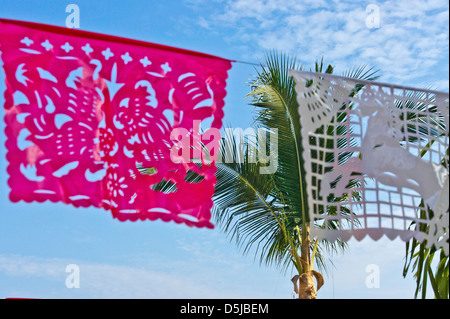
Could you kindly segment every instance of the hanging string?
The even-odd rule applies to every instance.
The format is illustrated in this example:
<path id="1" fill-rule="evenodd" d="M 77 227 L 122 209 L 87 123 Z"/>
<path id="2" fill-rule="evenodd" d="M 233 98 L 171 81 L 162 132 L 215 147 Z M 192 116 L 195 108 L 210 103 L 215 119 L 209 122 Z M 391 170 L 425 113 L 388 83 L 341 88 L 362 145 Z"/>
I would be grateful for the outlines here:
<path id="1" fill-rule="evenodd" d="M 256 66 L 260 66 L 262 65 L 257 63 L 244 61 L 236 60 L 230 60 L 233 61 L 231 62 L 244 64 Z"/>

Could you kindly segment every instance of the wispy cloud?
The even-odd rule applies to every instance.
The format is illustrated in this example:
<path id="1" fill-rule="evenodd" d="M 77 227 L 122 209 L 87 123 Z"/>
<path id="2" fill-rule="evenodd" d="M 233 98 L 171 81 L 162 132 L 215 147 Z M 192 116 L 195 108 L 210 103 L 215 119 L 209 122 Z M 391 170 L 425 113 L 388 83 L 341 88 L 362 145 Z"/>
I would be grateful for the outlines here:
<path id="1" fill-rule="evenodd" d="M 145 256 L 140 253 L 137 259 L 128 259 L 127 264 L 114 264 L 72 259 L 0 254 L 0 298 L 11 297 L 58 298 L 117 298 L 121 299 L 136 298 L 167 298 L 171 299 L 184 298 L 217 298 L 222 299 L 245 298 L 290 298 L 291 289 L 290 274 L 282 275 L 276 271 L 260 268 L 252 262 L 216 249 L 213 243 L 188 242 L 184 239 L 180 239 L 176 251 L 178 258 L 152 254 Z M 350 240 L 350 250 L 347 254 L 331 256 L 335 265 L 334 269 L 325 276 L 325 285 L 319 292 L 320 299 L 339 298 L 412 298 L 415 287 L 412 277 L 404 279 L 402 274 L 404 243 L 399 240 L 391 241 L 384 237 L 376 242 L 367 238 L 360 242 Z M 69 264 L 79 265 L 80 275 L 80 288 L 67 288 L 65 284 L 68 274 L 65 267 Z M 368 288 L 365 284 L 368 274 L 366 268 L 370 263 L 379 267 L 380 281 L 380 288 Z M 248 269 L 256 269 L 252 273 Z M 35 285 L 29 286 L 30 281 Z"/>
<path id="2" fill-rule="evenodd" d="M 274 49 L 287 52 L 300 58 L 308 66 L 322 57 L 342 70 L 363 64 L 367 64 L 381 69 L 384 81 L 391 81 L 399 84 L 431 87 L 435 89 L 448 90 L 449 28 L 449 1 L 378 1 L 373 3 L 379 8 L 380 28 L 369 28 L 365 21 L 372 12 L 365 10 L 369 3 L 353 2 L 298 1 L 250 0 L 229 0 L 216 3 L 209 16 L 205 12 L 201 22 L 209 28 L 227 28 L 232 34 L 228 40 L 232 43 L 246 49 L 243 53 L 243 58 L 254 60 L 262 56 L 264 51 Z"/>
<path id="3" fill-rule="evenodd" d="M 354 239 L 349 240 L 349 250 L 346 254 L 333 256 L 333 261 L 335 266 L 333 272 L 325 276 L 326 285 L 319 293 L 319 298 L 351 298 L 356 299 L 361 298 L 376 299 L 381 298 L 388 299 L 392 298 L 397 299 L 408 299 L 414 297 L 415 284 L 414 280 L 410 274 L 404 279 L 402 275 L 404 259 L 404 243 L 399 239 L 391 240 L 384 236 L 377 241 L 372 240 L 367 237 L 361 241 L 357 241 Z M 373 265 L 378 268 L 379 282 L 379 287 L 371 287 L 366 285 L 366 281 L 373 273 L 368 266 Z"/>
<path id="4" fill-rule="evenodd" d="M 27 256 L 10 256 L 0 255 L 0 274 L 16 277 L 31 278 L 40 278 L 46 283 L 37 296 L 31 297 L 43 298 L 52 298 L 56 296 L 64 298 L 172 298 L 217 298 L 229 296 L 227 291 L 222 291 L 213 283 L 199 279 L 194 276 L 187 277 L 182 271 L 177 273 L 170 270 L 154 270 L 150 268 L 128 266 L 109 264 L 98 264 L 81 261 L 72 261 L 56 258 L 42 258 Z M 80 271 L 80 288 L 74 288 L 70 289 L 65 286 L 65 280 L 70 273 L 66 273 L 66 266 L 72 263 L 78 264 Z M 1 297 L 12 297 L 7 295 Z M 29 292 L 26 297 L 30 297 Z"/>
<path id="5" fill-rule="evenodd" d="M 11 297 L 56 298 L 91 298 L 102 299 L 117 298 L 121 299 L 196 298 L 216 298 L 220 299 L 247 298 L 275 298 L 277 285 L 281 278 L 276 271 L 265 269 L 258 269 L 258 265 L 244 259 L 239 255 L 226 255 L 211 244 L 194 241 L 190 242 L 180 239 L 175 250 L 168 254 L 140 254 L 136 256 L 130 255 L 124 263 L 110 263 L 72 259 L 0 254 L 0 298 Z M 80 281 L 80 288 L 67 288 L 65 282 L 70 273 L 65 271 L 68 264 L 75 264 L 79 267 Z M 278 290 L 281 296 L 289 298 L 289 281 L 282 278 L 283 289 Z M 252 275 L 248 277 L 248 271 L 252 268 L 256 269 Z M 38 284 L 28 287 L 30 281 Z"/>

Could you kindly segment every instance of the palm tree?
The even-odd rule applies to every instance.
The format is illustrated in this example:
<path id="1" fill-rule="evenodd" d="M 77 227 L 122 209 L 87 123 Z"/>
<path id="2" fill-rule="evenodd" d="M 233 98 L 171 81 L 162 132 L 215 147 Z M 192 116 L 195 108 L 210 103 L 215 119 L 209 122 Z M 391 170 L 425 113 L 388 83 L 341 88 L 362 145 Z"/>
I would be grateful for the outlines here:
<path id="1" fill-rule="evenodd" d="M 262 264 L 274 265 L 286 271 L 293 266 L 297 273 L 293 278 L 294 288 L 300 299 L 316 299 L 316 293 L 324 283 L 323 276 L 313 268 L 315 263 L 320 270 L 327 271 L 329 260 L 325 259 L 324 251 L 336 252 L 345 250 L 347 244 L 339 239 L 332 243 L 324 240 L 320 242 L 310 237 L 310 223 L 307 206 L 305 172 L 301 155 L 303 151 L 300 124 L 300 117 L 293 79 L 288 75 L 289 70 L 303 70 L 302 66 L 296 60 L 285 55 L 273 52 L 267 54 L 256 75 L 250 82 L 251 90 L 249 94 L 255 115 L 253 125 L 256 130 L 262 129 L 276 136 L 278 147 L 276 151 L 271 153 L 271 160 L 276 161 L 277 169 L 273 174 L 260 174 L 266 165 L 254 159 L 260 154 L 266 155 L 266 150 L 270 148 L 271 142 L 265 139 L 261 142 L 255 143 L 251 141 L 247 143 L 230 134 L 226 135 L 221 150 L 223 156 L 221 163 L 217 163 L 217 182 L 214 197 L 213 215 L 217 224 L 236 241 L 245 254 L 253 249 Z M 350 77 L 374 81 L 377 77 L 372 69 L 363 66 L 351 70 L 343 75 Z M 315 64 L 314 72 L 332 73 L 334 68 L 330 65 L 324 70 L 323 59 Z M 318 227 L 338 227 L 331 222 Z M 332 214 L 336 211 L 330 206 L 325 213 Z M 344 115 L 337 121 L 345 121 Z M 334 198 L 337 202 L 343 198 Z M 313 283 L 316 278 L 317 286 Z"/>
<path id="2" fill-rule="evenodd" d="M 443 250 L 437 250 L 434 246 L 430 248 L 426 247 L 426 244 L 420 242 L 413 238 L 411 241 L 406 243 L 406 257 L 403 272 L 403 276 L 406 277 L 412 265 L 411 270 L 414 274 L 416 281 L 415 299 L 419 297 L 419 293 L 421 292 L 420 298 L 425 299 L 427 295 L 427 287 L 429 282 L 434 293 L 435 299 L 449 299 L 449 256 L 445 255 Z M 432 267 L 433 261 L 436 261 L 436 267 L 434 273 Z"/>
<path id="3" fill-rule="evenodd" d="M 410 270 L 416 279 L 415 299 L 419 297 L 419 292 L 422 299 L 426 299 L 428 283 L 430 284 L 436 299 L 449 299 L 450 295 L 449 291 L 449 257 L 442 248 L 437 250 L 435 246 L 429 247 L 425 241 L 421 242 L 414 238 L 405 244 L 405 261 L 403 271 L 403 277 L 406 277 Z M 426 118 L 411 112 L 407 120 L 411 123 L 408 127 L 408 131 L 425 136 L 422 140 L 422 144 L 427 146 L 421 151 L 420 156 L 423 157 L 427 154 L 429 146 L 434 142 L 425 142 L 429 135 L 438 138 L 443 138 L 449 134 L 443 116 L 438 116 Z M 434 214 L 432 210 L 423 208 L 425 207 L 423 199 L 418 208 L 418 214 L 421 220 L 430 220 Z M 423 223 L 412 222 L 410 226 L 412 228 L 416 227 L 422 232 L 427 234 L 433 231 L 430 226 Z M 403 107 L 425 111 L 427 105 L 407 101 Z M 428 120 L 432 125 L 429 130 L 422 130 L 417 131 L 417 123 L 422 124 L 427 123 Z M 426 94 L 420 92 L 417 96 L 411 95 L 412 101 L 415 98 L 422 100 L 426 98 Z M 441 160 L 441 165 L 448 169 L 448 164 L 445 158 Z M 439 112 L 434 106 L 429 109 L 430 114 Z M 409 143 L 417 143 L 419 139 L 410 139 Z M 448 159 L 449 150 L 447 147 L 446 153 Z M 435 263 L 435 271 L 433 272 L 433 263 Z M 448 233 L 448 225 L 444 231 Z M 432 96 L 430 102 L 435 102 Z M 444 134 L 438 132 L 448 132 Z M 399 108 L 404 105 L 398 105 Z"/>
<path id="4" fill-rule="evenodd" d="M 414 297 L 418 298 L 421 291 L 420 298 L 425 299 L 427 296 L 428 283 L 430 283 L 435 299 L 450 299 L 449 278 L 449 257 L 442 248 L 438 249 L 433 245 L 430 248 L 426 241 L 421 242 L 414 238 L 406 242 L 405 261 L 403 271 L 403 277 L 406 277 L 410 270 L 416 279 L 416 288 Z M 424 209 L 424 201 L 422 200 L 419 209 L 419 215 L 422 220 L 431 219 L 434 214 L 434 211 Z M 423 223 L 418 223 L 412 222 L 410 227 L 418 227 L 420 231 L 427 234 L 433 231 L 431 227 Z M 437 264 L 433 273 L 433 263 Z M 441 163 L 446 166 L 445 159 Z M 444 232 L 448 232 L 448 225 Z M 424 150 L 421 155 L 425 156 Z M 447 155 L 449 150 L 447 148 Z"/>
<path id="5" fill-rule="evenodd" d="M 324 282 L 322 274 L 312 268 L 316 265 L 320 271 L 327 271 L 330 260 L 326 259 L 324 252 L 340 252 L 346 249 L 346 243 L 338 238 L 334 243 L 324 240 L 320 242 L 310 237 L 310 223 L 307 203 L 305 173 L 302 157 L 302 140 L 294 80 L 289 75 L 289 70 L 302 70 L 303 68 L 296 60 L 285 55 L 272 52 L 267 54 L 255 77 L 250 83 L 251 90 L 249 94 L 255 115 L 252 127 L 260 134 L 255 140 L 245 141 L 242 136 L 235 136 L 229 129 L 221 144 L 217 162 L 217 181 L 213 198 L 214 203 L 212 214 L 216 224 L 234 239 L 245 255 L 253 249 L 261 264 L 274 265 L 285 272 L 293 267 L 297 273 L 292 279 L 295 293 L 302 299 L 314 299 Z M 346 72 L 344 76 L 360 79 L 374 80 L 378 77 L 373 69 L 362 66 Z M 273 145 L 277 145 L 276 151 L 270 153 L 270 160 L 276 162 L 276 171 L 267 173 L 267 166 L 262 159 Z M 154 190 L 169 192 L 174 190 L 175 184 L 169 181 L 164 180 L 152 186 Z M 325 70 L 323 60 L 315 63 L 314 71 L 331 74 L 334 68 L 329 64 Z M 194 183 L 202 179 L 202 176 L 190 171 L 185 180 Z M 337 228 L 336 222 L 330 221 L 317 227 Z M 324 214 L 336 214 L 336 207 L 329 206 Z M 346 120 L 345 111 L 335 118 L 337 122 Z M 142 174 L 149 174 L 148 169 L 140 168 Z M 357 86 L 352 94 L 356 94 L 363 86 Z M 329 126 L 328 134 L 332 135 L 334 127 Z M 344 161 L 352 155 L 348 154 L 340 159 Z M 345 209 L 340 214 L 353 214 Z M 266 139 L 265 132 L 269 132 L 271 139 Z M 345 198 L 334 198 L 335 203 Z M 337 129 L 346 129 L 341 124 Z M 332 156 L 325 160 L 333 161 Z M 359 193 L 351 196 L 359 197 Z"/>

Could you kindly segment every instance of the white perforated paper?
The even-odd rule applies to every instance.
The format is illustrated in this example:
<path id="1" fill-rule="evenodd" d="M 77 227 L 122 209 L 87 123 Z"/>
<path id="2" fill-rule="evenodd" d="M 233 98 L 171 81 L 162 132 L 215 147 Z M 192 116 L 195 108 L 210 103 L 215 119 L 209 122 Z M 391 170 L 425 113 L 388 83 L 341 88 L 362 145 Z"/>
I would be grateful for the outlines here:
<path id="1" fill-rule="evenodd" d="M 360 240 L 367 235 L 376 240 L 385 235 L 391 239 L 398 237 L 405 241 L 415 238 L 421 242 L 426 240 L 428 246 L 442 247 L 448 255 L 449 175 L 448 169 L 449 119 L 449 94 L 445 93 L 348 78 L 339 76 L 309 72 L 289 71 L 295 79 L 301 126 L 304 165 L 306 173 L 310 221 L 315 224 L 311 229 L 311 235 L 332 241 L 339 237 L 345 241 L 353 237 Z"/>

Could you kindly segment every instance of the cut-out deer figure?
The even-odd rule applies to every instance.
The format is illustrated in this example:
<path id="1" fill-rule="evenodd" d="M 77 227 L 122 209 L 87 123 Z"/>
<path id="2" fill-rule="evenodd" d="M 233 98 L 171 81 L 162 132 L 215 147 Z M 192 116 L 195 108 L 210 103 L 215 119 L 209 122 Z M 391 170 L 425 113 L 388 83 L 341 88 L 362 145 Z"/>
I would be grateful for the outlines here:
<path id="1" fill-rule="evenodd" d="M 371 90 L 369 86 L 364 92 L 361 98 L 364 102 L 363 108 L 360 104 L 356 109 L 350 111 L 356 113 L 361 119 L 368 116 L 367 127 L 361 145 L 361 154 L 357 157 L 352 157 L 340 166 L 335 165 L 334 169 L 323 176 L 320 195 L 326 198 L 331 192 L 336 196 L 341 196 L 347 192 L 346 188 L 350 181 L 355 178 L 352 173 L 360 173 L 385 185 L 398 188 L 399 193 L 402 188 L 406 188 L 417 191 L 432 210 L 436 204 L 449 171 L 441 165 L 425 161 L 418 155 L 414 155 L 405 148 L 401 146 L 400 142 L 408 138 L 402 130 L 402 126 L 406 132 L 406 120 L 401 118 L 402 111 L 394 105 L 394 100 L 385 96 L 382 92 Z M 335 182 L 335 188 L 330 187 Z"/>

